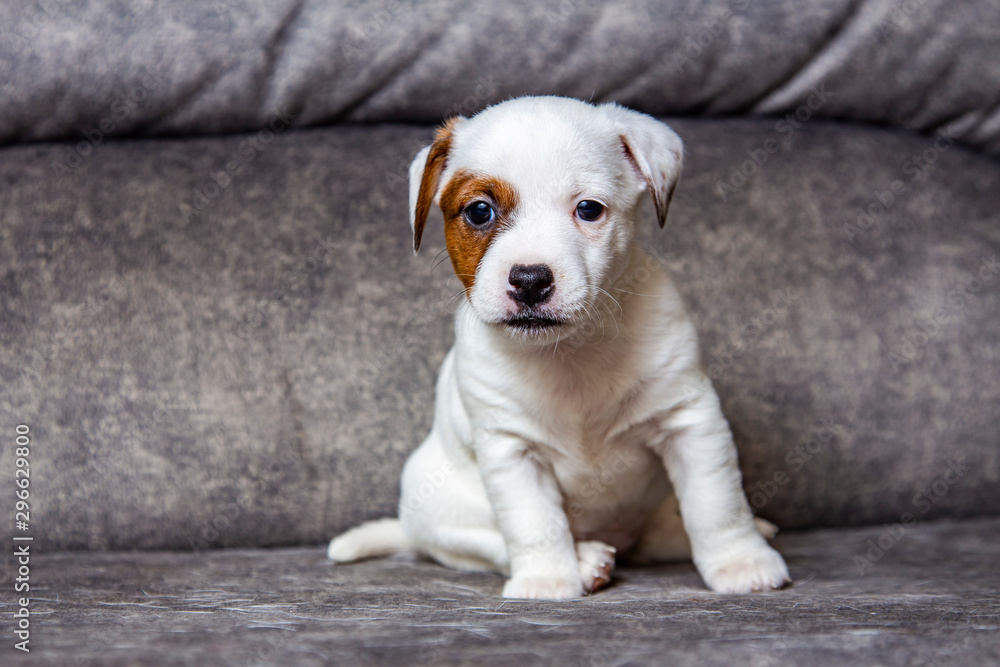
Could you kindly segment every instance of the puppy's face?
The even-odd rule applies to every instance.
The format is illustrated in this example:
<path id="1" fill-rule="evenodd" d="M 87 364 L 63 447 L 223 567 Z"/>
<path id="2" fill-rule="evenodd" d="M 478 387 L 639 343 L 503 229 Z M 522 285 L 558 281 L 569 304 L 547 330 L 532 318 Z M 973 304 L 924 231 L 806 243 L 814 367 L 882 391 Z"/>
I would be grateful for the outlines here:
<path id="1" fill-rule="evenodd" d="M 598 300 L 623 272 L 631 254 L 638 205 L 644 190 L 651 190 L 661 225 L 681 168 L 681 140 L 665 125 L 648 116 L 613 105 L 596 106 L 566 98 L 518 98 L 489 108 L 471 119 L 453 119 L 440 130 L 434 143 L 419 153 L 410 168 L 410 199 L 415 251 L 418 246 L 432 200 L 443 210 L 447 250 L 476 315 L 483 321 L 522 341 L 548 343 L 570 334 L 588 319 L 600 317 Z"/>

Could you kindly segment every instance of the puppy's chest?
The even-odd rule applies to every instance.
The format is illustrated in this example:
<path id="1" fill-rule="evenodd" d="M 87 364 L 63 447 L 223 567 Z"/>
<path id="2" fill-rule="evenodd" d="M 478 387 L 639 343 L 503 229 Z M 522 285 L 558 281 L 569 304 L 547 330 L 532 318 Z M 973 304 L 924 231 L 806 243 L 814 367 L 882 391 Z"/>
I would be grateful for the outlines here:
<path id="1" fill-rule="evenodd" d="M 557 439 L 568 436 L 589 450 L 599 449 L 611 438 L 623 433 L 632 425 L 645 420 L 645 413 L 649 408 L 648 383 L 636 371 L 636 364 L 629 358 L 617 364 L 580 369 L 570 369 L 556 365 L 538 367 L 525 374 L 526 388 L 522 405 L 535 421 Z"/>
<path id="2" fill-rule="evenodd" d="M 559 477 L 566 480 L 591 478 L 613 468 L 617 477 L 627 468 L 632 473 L 651 441 L 657 437 L 655 421 L 651 419 L 644 383 L 633 378 L 615 378 L 612 373 L 590 378 L 552 374 L 544 379 L 539 377 L 523 406 L 536 434 L 532 439 L 539 446 L 541 454 L 550 461 Z"/>
<path id="3" fill-rule="evenodd" d="M 646 442 L 656 437 L 656 429 L 651 423 L 634 426 L 602 442 L 582 438 L 578 443 L 570 443 L 550 452 L 549 462 L 563 497 L 564 507 L 570 520 L 572 530 L 577 539 L 598 539 L 624 550 L 632 545 L 647 517 L 664 498 L 669 487 L 662 462 Z"/>
<path id="4" fill-rule="evenodd" d="M 552 433 L 552 439 L 541 447 L 541 453 L 549 462 L 564 489 L 585 487 L 596 480 L 604 479 L 604 485 L 618 486 L 625 479 L 638 480 L 645 477 L 649 469 L 659 461 L 649 445 L 650 441 L 658 438 L 658 430 L 652 423 L 632 425 L 616 433 L 604 433 L 567 425 L 559 432 Z M 608 484 L 612 478 L 614 483 Z"/>

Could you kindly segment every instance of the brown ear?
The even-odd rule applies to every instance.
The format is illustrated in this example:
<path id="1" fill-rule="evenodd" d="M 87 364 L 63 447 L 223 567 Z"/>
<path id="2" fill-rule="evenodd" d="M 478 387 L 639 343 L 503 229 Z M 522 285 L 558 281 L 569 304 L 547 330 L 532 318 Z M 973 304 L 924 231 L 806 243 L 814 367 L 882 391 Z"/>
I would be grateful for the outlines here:
<path id="1" fill-rule="evenodd" d="M 415 254 L 419 249 L 424 228 L 432 204 L 439 190 L 441 175 L 446 167 L 451 148 L 454 128 L 465 119 L 459 115 L 448 120 L 436 133 L 434 142 L 420 151 L 414 159 L 409 168 L 409 188 L 410 220 L 413 237 L 413 248 Z"/>

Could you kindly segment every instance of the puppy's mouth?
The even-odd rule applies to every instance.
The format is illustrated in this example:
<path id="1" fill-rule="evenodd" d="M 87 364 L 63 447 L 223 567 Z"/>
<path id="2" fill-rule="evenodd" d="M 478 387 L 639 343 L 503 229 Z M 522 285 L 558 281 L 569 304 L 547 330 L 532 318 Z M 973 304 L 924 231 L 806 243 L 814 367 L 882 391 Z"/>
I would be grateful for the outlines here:
<path id="1" fill-rule="evenodd" d="M 563 325 L 564 321 L 559 319 L 547 316 L 527 312 L 523 313 L 519 313 L 504 320 L 503 323 L 508 327 L 524 333 L 532 333 L 557 328 Z"/>

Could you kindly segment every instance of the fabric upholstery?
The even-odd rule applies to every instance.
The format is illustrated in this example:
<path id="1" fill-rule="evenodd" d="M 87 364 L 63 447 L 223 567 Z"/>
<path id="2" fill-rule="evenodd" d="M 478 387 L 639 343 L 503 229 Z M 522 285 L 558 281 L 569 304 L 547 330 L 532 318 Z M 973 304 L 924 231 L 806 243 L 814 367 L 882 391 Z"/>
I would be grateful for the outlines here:
<path id="1" fill-rule="evenodd" d="M 1000 73 L 996 29 L 1000 21 L 1000 4 L 985 1 L 956 3 L 945 0 L 836 0 L 808 3 L 785 0 L 675 0 L 466 3 L 455 0 L 357 2 L 350 0 L 239 0 L 108 3 L 100 0 L 46 0 L 0 5 L 0 73 L 0 140 L 116 138 L 133 135 L 218 133 L 260 130 L 278 113 L 294 113 L 297 125 L 397 121 L 436 123 L 445 115 L 471 112 L 511 96 L 544 93 L 619 102 L 656 115 L 796 114 L 891 125 L 930 133 L 952 124 L 961 125 L 963 142 L 994 153 L 1000 151 Z M 803 109 L 815 91 L 824 91 L 825 101 Z"/>
<path id="2" fill-rule="evenodd" d="M 0 407 L 9 435 L 18 421 L 31 425 L 40 545 L 47 550 L 286 545 L 320 542 L 361 519 L 395 514 L 401 464 L 430 428 L 435 374 L 452 337 L 451 310 L 461 290 L 444 255 L 439 216 L 431 221 L 420 256 L 411 256 L 404 174 L 409 158 L 432 137 L 430 127 L 354 126 L 279 132 L 243 163 L 256 135 L 109 142 L 60 178 L 50 168 L 66 149 L 61 143 L 12 146 L 0 151 L 0 265 L 2 272 L 0 335 Z M 994 417 L 1000 394 L 1000 278 L 992 274 L 1000 247 L 1000 164 L 962 146 L 886 130 L 812 121 L 787 137 L 769 120 L 675 120 L 687 144 L 687 166 L 664 229 L 658 231 L 650 205 L 644 243 L 672 271 L 702 335 L 705 361 L 737 438 L 748 491 L 759 512 L 784 527 L 895 522 L 906 512 L 925 518 L 993 514 L 1000 505 L 1000 427 Z M 737 188 L 731 176 L 761 151 L 768 159 Z M 916 181 L 908 174 L 907 162 L 925 154 L 935 159 Z M 877 214 L 859 223 L 858 207 Z M 226 164 L 243 165 L 229 177 Z"/>

